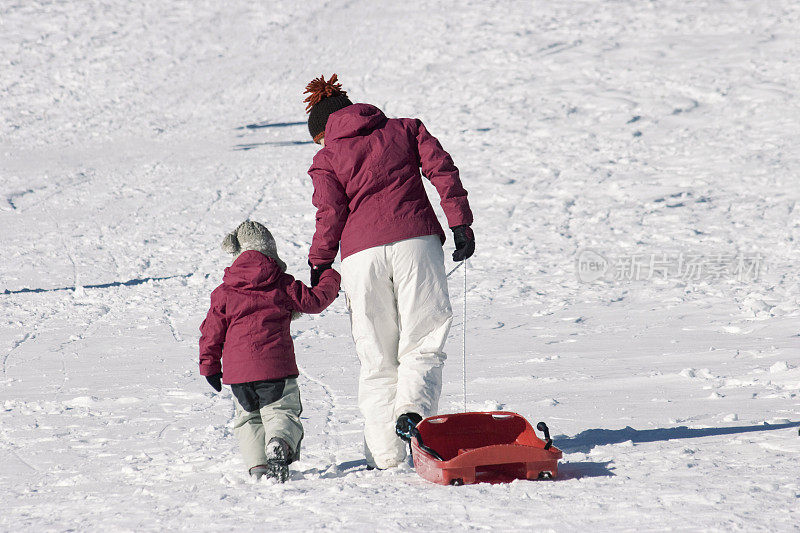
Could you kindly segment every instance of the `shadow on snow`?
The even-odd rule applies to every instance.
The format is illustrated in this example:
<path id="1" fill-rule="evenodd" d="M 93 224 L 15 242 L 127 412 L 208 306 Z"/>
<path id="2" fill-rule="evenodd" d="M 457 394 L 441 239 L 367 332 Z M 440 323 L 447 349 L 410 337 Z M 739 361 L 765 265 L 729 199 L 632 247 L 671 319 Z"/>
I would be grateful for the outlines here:
<path id="1" fill-rule="evenodd" d="M 272 141 L 256 143 L 239 144 L 234 147 L 234 151 L 246 151 L 251 150 L 255 148 L 267 146 L 287 146 L 304 145 L 313 144 L 313 141 L 309 140 L 310 141 Z"/>
<path id="2" fill-rule="evenodd" d="M 745 433 L 777 430 L 800 427 L 800 421 L 778 424 L 766 424 L 751 426 L 691 429 L 685 426 L 645 430 L 638 430 L 628 427 L 619 430 L 593 429 L 584 431 L 573 437 L 559 436 L 554 438 L 555 445 L 565 453 L 573 453 L 577 452 L 588 453 L 593 447 L 621 443 L 629 441 L 635 444 L 640 443 L 654 442 L 715 436 L 740 434 Z"/>
<path id="3" fill-rule="evenodd" d="M 611 461 L 604 462 L 566 462 L 558 464 L 558 475 L 556 480 L 560 481 L 564 480 L 585 478 L 592 477 L 611 477 L 615 475 L 609 468 Z"/>
<path id="4" fill-rule="evenodd" d="M 273 141 L 246 143 L 235 145 L 234 151 L 248 151 L 260 147 L 283 147 L 292 146 L 314 144 L 311 139 L 306 141 Z M 296 122 L 260 122 L 249 124 L 235 128 L 237 130 L 257 130 L 267 128 L 281 128 L 303 126 L 308 124 L 304 121 Z M 243 137 L 246 135 L 242 134 L 237 137 Z"/>
<path id="5" fill-rule="evenodd" d="M 161 281 L 175 279 L 185 279 L 190 277 L 194 274 L 188 274 L 158 277 L 152 277 L 133 279 L 125 281 L 119 281 L 99 284 L 85 285 L 81 286 L 86 289 L 108 288 L 126 286 L 134 286 L 144 284 L 150 282 Z M 31 293 L 40 293 L 76 290 L 74 285 L 69 287 L 53 288 L 47 289 L 37 288 L 35 289 L 25 288 L 17 290 L 4 290 L 0 295 L 5 295 Z"/>
<path id="6" fill-rule="evenodd" d="M 254 123 L 241 126 L 236 128 L 236 130 L 243 130 L 247 129 L 254 130 L 252 129 L 272 128 L 289 127 L 305 125 L 308 123 L 304 122 L 281 122 L 275 123 L 263 122 L 258 123 Z"/>
<path id="7" fill-rule="evenodd" d="M 306 476 L 314 476 L 323 479 L 327 479 L 342 478 L 360 470 L 367 470 L 367 463 L 365 459 L 346 461 L 337 464 L 322 468 L 313 467 L 299 472 L 297 479 L 302 479 Z"/>

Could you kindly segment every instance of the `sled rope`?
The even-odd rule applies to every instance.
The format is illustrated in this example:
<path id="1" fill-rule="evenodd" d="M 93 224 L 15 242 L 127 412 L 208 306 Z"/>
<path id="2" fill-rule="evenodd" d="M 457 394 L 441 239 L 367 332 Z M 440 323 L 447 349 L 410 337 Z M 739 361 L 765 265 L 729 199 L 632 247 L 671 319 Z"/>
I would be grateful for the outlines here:
<path id="1" fill-rule="evenodd" d="M 464 264 L 465 260 L 456 265 L 456 266 L 447 273 L 446 277 L 448 278 L 459 268 Z"/>
<path id="2" fill-rule="evenodd" d="M 467 291 L 467 272 L 466 259 L 464 259 L 448 272 L 446 276 L 448 278 L 459 268 L 463 265 L 464 267 L 463 303 L 462 341 L 462 382 L 463 402 L 464 412 L 467 413 L 467 388 L 466 365 L 466 337 Z"/>
<path id="3" fill-rule="evenodd" d="M 462 333 L 462 386 L 463 394 L 464 412 L 467 413 L 467 391 L 466 356 L 466 346 L 467 302 L 467 274 L 466 257 L 463 262 L 464 266 L 464 276 L 463 299 L 463 310 Z"/>

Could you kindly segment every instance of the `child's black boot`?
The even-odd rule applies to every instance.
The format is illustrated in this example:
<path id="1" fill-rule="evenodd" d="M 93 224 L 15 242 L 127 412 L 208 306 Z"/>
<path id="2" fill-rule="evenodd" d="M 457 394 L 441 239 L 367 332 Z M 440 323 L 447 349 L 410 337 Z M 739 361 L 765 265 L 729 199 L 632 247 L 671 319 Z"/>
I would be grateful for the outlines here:
<path id="1" fill-rule="evenodd" d="M 289 470 L 288 466 L 291 461 L 291 452 L 289 444 L 279 437 L 273 437 L 266 446 L 267 462 L 265 475 L 282 483 L 288 479 L 289 475 Z"/>

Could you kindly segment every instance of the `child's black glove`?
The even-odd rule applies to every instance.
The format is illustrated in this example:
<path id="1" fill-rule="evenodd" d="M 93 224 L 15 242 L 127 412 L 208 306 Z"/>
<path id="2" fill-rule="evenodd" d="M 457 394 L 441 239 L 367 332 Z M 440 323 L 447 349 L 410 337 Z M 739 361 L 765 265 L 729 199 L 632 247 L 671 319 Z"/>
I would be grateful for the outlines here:
<path id="1" fill-rule="evenodd" d="M 455 250 L 453 253 L 453 260 L 457 262 L 463 261 L 472 256 L 475 250 L 475 240 L 473 231 L 468 225 L 461 225 L 450 228 L 453 232 L 455 245 Z"/>
<path id="2" fill-rule="evenodd" d="M 314 265 L 309 261 L 309 265 L 311 268 L 311 277 L 310 275 L 311 286 L 314 287 L 319 284 L 320 278 L 322 273 L 326 270 L 330 269 L 333 263 L 327 263 L 319 265 Z"/>
<path id="3" fill-rule="evenodd" d="M 221 380 L 223 375 L 221 372 L 210 376 L 206 376 L 207 381 L 211 386 L 214 389 L 218 392 L 221 392 L 222 387 Z"/>

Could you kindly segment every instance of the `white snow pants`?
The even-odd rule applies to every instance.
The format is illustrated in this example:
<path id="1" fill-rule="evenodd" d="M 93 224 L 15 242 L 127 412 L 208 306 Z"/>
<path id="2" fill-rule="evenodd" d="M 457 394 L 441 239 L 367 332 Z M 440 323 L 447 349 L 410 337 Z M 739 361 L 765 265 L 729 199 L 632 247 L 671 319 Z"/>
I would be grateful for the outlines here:
<path id="1" fill-rule="evenodd" d="M 452 311 L 449 300 L 442 245 L 437 235 L 409 239 L 370 248 L 349 256 L 342 261 L 342 286 L 346 294 L 350 312 L 352 333 L 361 365 L 358 403 L 365 420 L 365 452 L 368 464 L 381 469 L 396 466 L 406 458 L 405 444 L 395 434 L 396 418 L 403 413 L 415 412 L 425 417 L 436 414 L 442 385 L 442 370 L 446 356 L 443 349 L 452 321 Z"/>

